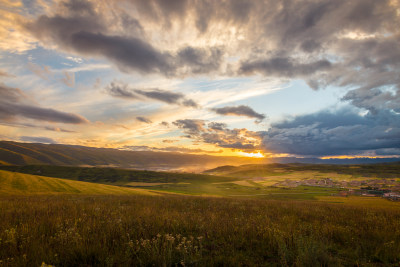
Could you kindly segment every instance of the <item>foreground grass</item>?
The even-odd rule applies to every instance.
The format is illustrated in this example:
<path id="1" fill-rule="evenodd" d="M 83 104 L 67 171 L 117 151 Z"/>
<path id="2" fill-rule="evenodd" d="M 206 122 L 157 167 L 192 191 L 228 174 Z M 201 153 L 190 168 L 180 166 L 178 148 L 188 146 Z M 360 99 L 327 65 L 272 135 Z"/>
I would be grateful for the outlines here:
<path id="1" fill-rule="evenodd" d="M 171 266 L 179 265 L 192 266 L 234 265 L 261 266 L 351 266 L 358 265 L 371 266 L 398 265 L 400 261 L 400 209 L 359 205 L 303 201 L 286 201 L 251 199 L 213 198 L 178 196 L 95 196 L 73 195 L 51 195 L 47 196 L 0 196 L 0 266 L 39 266 L 42 262 L 59 266 Z"/>

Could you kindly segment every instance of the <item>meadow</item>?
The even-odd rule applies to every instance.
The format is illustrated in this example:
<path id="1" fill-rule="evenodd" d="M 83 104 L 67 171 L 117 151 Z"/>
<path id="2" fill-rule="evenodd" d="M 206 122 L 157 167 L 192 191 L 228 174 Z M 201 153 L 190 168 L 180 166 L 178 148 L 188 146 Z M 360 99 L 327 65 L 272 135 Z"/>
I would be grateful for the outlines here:
<path id="1" fill-rule="evenodd" d="M 342 205 L 337 203 L 310 201 L 290 201 L 182 196 L 176 195 L 155 196 L 133 195 L 94 195 L 54 195 L 20 196 L 0 196 L 0 266 L 40 266 L 42 262 L 57 266 L 259 266 L 391 266 L 400 264 L 400 208 L 387 201 L 388 205 L 369 206 L 368 202 Z"/>
<path id="2" fill-rule="evenodd" d="M 240 167 L 256 169 L 257 174 L 249 172 L 250 178 L 227 173 L 222 176 L 186 173 L 175 173 L 99 168 L 64 167 L 60 166 L 3 166 L 0 175 L 0 266 L 39 266 L 43 263 L 55 266 L 398 266 L 400 262 L 400 203 L 376 197 L 338 197 L 339 188 L 332 187 L 298 186 L 294 188 L 268 186 L 254 178 L 260 175 L 259 171 L 270 174 L 264 179 L 296 179 L 309 175 L 322 178 L 327 176 L 343 178 L 347 177 L 358 178 L 359 174 L 338 173 L 329 168 L 324 172 L 311 166 L 297 166 L 303 170 L 290 170 L 293 166 L 285 165 L 286 169 L 279 166 L 268 170 L 260 166 Z M 383 166 L 391 176 L 397 167 Z"/>
<path id="3" fill-rule="evenodd" d="M 264 181 L 257 183 L 251 180 L 234 177 L 189 173 L 178 173 L 120 169 L 114 168 L 55 166 L 46 165 L 28 165 L 24 166 L 0 166 L 1 169 L 18 173 L 24 173 L 33 177 L 42 177 L 37 179 L 41 180 L 45 177 L 58 178 L 58 182 L 62 180 L 72 182 L 72 181 L 90 182 L 90 184 L 112 185 L 124 188 L 140 189 L 155 192 L 160 192 L 190 195 L 216 196 L 227 197 L 245 197 L 275 199 L 316 199 L 317 196 L 328 196 L 336 194 L 340 191 L 336 188 L 325 188 L 319 187 L 301 186 L 294 188 L 280 188 L 265 186 L 269 184 Z M 288 176 L 281 176 L 277 175 L 272 177 L 278 181 L 286 179 Z M 269 181 L 276 182 L 274 179 Z M 11 191 L 16 189 L 7 189 Z"/>

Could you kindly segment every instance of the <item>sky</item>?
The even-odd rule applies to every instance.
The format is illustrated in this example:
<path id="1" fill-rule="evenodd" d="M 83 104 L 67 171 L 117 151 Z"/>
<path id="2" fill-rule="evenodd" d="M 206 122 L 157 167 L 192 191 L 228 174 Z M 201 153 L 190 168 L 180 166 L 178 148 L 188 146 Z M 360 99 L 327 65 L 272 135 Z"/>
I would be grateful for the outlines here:
<path id="1" fill-rule="evenodd" d="M 279 157 L 283 156 L 332 158 L 339 157 L 400 157 L 400 0 L 300 0 L 296 1 L 280 0 L 95 0 L 0 0 L 0 139 L 23 142 L 53 143 L 147 151 L 164 151 L 229 156 Z"/>

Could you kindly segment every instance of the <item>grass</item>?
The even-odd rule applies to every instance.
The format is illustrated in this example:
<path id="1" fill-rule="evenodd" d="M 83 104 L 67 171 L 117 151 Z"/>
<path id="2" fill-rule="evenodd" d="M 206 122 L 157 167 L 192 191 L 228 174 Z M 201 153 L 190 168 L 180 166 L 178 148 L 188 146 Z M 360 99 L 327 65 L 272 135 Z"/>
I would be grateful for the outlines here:
<path id="1" fill-rule="evenodd" d="M 269 176 L 286 175 L 296 174 L 300 172 L 318 173 L 327 175 L 338 174 L 344 177 L 350 177 L 355 178 L 359 177 L 370 178 L 376 177 L 377 178 L 398 178 L 400 171 L 400 162 L 395 162 L 397 163 L 383 164 L 335 165 L 321 164 L 250 164 L 238 166 L 223 166 L 206 171 L 205 173 L 212 174 L 216 174 L 231 177 L 242 177 L 249 178 Z"/>
<path id="2" fill-rule="evenodd" d="M 328 196 L 320 196 L 316 199 L 321 202 L 336 203 L 343 205 L 350 206 L 355 206 L 359 207 L 381 209 L 383 208 L 388 210 L 392 209 L 395 210 L 399 210 L 400 208 L 400 202 L 390 201 L 381 198 L 373 197 L 367 197 L 361 196 L 363 197 L 352 196 L 348 197 Z"/>
<path id="3" fill-rule="evenodd" d="M 6 168 L 23 173 L 0 170 L 0 266 L 39 266 L 43 263 L 59 266 L 398 266 L 400 262 L 400 203 L 377 198 L 361 197 L 337 197 L 338 188 L 303 186 L 292 188 L 264 186 L 254 180 L 204 175 L 138 171 L 103 168 L 90 168 L 47 166 L 7 166 Z M 293 179 L 301 179 L 305 174 L 323 178 L 331 172 L 323 173 L 313 170 L 302 170 L 297 173 L 291 173 Z M 288 175 L 280 169 L 274 179 L 281 176 L 288 180 Z M 349 175 L 336 173 L 338 177 Z M 50 175 L 56 175 L 61 178 L 51 178 Z M 39 173 L 46 176 L 32 175 Z"/>
<path id="4" fill-rule="evenodd" d="M 235 180 L 232 178 L 200 174 L 188 173 L 160 172 L 153 171 L 133 170 L 112 168 L 90 167 L 76 167 L 64 166 L 42 165 L 27 165 L 23 166 L 0 166 L 0 169 L 4 170 L 37 175 L 83 181 L 90 182 L 107 184 L 122 185 L 134 182 L 159 183 L 171 183 L 194 182 L 222 182 Z"/>
<path id="5" fill-rule="evenodd" d="M 250 179 L 244 180 L 239 180 L 234 177 L 228 177 L 187 173 L 177 173 L 146 171 L 129 170 L 110 168 L 94 168 L 39 165 L 26 166 L 2 166 L 1 169 L 20 172 L 30 174 L 39 174 L 45 176 L 76 180 L 97 183 L 144 189 L 169 193 L 174 193 L 190 195 L 206 195 L 230 197 L 248 197 L 263 198 L 286 199 L 315 199 L 315 197 L 323 195 L 329 196 L 338 192 L 335 188 L 308 187 L 288 188 L 277 188 L 269 186 L 274 184 L 278 181 L 287 179 L 289 175 L 279 176 L 274 176 L 269 180 L 260 181 L 256 183 Z M 303 172 L 291 175 L 291 179 L 298 179 L 306 177 L 311 173 Z M 313 178 L 317 172 L 312 172 Z"/>
<path id="6" fill-rule="evenodd" d="M 173 195 L 169 196 L 112 195 L 106 196 L 96 196 L 59 194 L 32 196 L 0 196 L 0 266 L 39 266 L 42 262 L 58 266 L 393 266 L 400 264 L 400 210 L 383 206 L 379 207 L 310 201 L 287 201 L 252 199 L 190 197 Z"/>
<path id="7" fill-rule="evenodd" d="M 115 194 L 119 195 L 124 194 L 155 194 L 147 190 L 119 187 L 115 186 L 68 180 L 64 179 L 52 178 L 34 175 L 25 174 L 5 171 L 0 171 L 0 195 L 15 195 L 38 194 Z"/>

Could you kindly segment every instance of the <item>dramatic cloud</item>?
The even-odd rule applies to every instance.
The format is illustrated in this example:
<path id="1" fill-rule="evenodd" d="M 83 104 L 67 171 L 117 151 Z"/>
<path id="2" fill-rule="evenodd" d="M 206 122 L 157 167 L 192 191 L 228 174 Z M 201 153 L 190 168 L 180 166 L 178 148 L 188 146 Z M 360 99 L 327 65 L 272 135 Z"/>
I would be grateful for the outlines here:
<path id="1" fill-rule="evenodd" d="M 328 69 L 331 67 L 331 63 L 326 60 L 321 60 L 314 62 L 307 63 L 303 63 L 295 62 L 289 58 L 279 57 L 263 60 L 258 60 L 246 62 L 242 62 L 240 68 L 240 72 L 246 74 L 251 74 L 255 72 L 259 72 L 265 75 L 271 76 L 282 77 L 280 76 L 292 78 L 299 77 L 305 77 L 316 72 Z"/>
<path id="2" fill-rule="evenodd" d="M 79 124 L 88 122 L 84 117 L 75 114 L 63 112 L 48 108 L 39 107 L 35 105 L 26 97 L 22 91 L 16 88 L 13 88 L 0 84 L 0 120 L 5 121 L 11 121 L 15 119 L 15 117 L 20 117 L 44 121 L 53 122 L 57 122 L 73 124 Z"/>
<path id="3" fill-rule="evenodd" d="M 265 119 L 264 111 L 272 122 L 287 111 L 293 114 L 304 114 L 308 109 L 301 104 L 306 96 L 299 96 L 289 110 L 284 104 L 274 106 L 277 110 L 271 113 L 268 105 L 257 112 L 250 108 L 254 103 L 274 99 L 278 103 L 286 97 L 294 97 L 288 93 L 276 94 L 269 99 L 262 95 L 265 90 L 260 81 L 273 84 L 278 88 L 288 87 L 292 89 L 299 84 L 306 84 L 317 92 L 318 96 L 327 97 L 321 105 L 349 104 L 352 111 L 324 112 L 294 117 L 283 122 L 272 124 L 267 133 L 255 132 L 244 129 L 230 129 L 224 123 L 209 123 L 204 120 L 179 120 L 179 114 L 169 119 L 151 109 L 152 117 L 174 122 L 161 124 L 165 133 L 169 126 L 174 126 L 196 141 L 223 147 L 246 149 L 261 148 L 261 140 L 268 151 L 304 155 L 321 155 L 351 153 L 362 153 L 373 150 L 377 153 L 398 153 L 398 116 L 400 109 L 400 0 L 394 0 L 259 0 L 255 1 L 239 0 L 212 1 L 208 0 L 61 0 L 50 3 L 46 1 L 23 1 L 0 11 L 0 48 L 5 60 L 1 66 L 0 78 L 7 77 L 7 72 L 26 74 L 26 68 L 44 79 L 39 82 L 50 87 L 55 80 L 49 78 L 60 73 L 60 63 L 46 59 L 42 55 L 59 55 L 73 65 L 93 61 L 110 61 L 119 71 L 130 74 L 109 73 L 104 75 L 103 81 L 121 78 L 135 80 L 139 84 L 146 78 L 152 79 L 152 84 L 161 84 L 160 79 L 169 80 L 168 84 L 179 84 L 179 92 L 157 88 L 133 88 L 124 83 L 113 82 L 104 89 L 111 96 L 138 101 L 157 101 L 171 105 L 200 108 L 198 102 L 203 102 L 218 114 L 249 117 L 261 121 Z M 0 86 L 0 119 L 4 122 L 20 118 L 69 123 L 85 123 L 85 119 L 77 115 L 40 107 L 16 89 Z M 248 79 L 254 83 L 248 98 L 249 103 L 223 107 L 223 103 L 236 103 L 244 98 L 228 96 L 230 90 L 241 87 Z M 74 87 L 76 70 L 70 69 L 59 78 L 68 86 Z M 196 97 L 207 95 L 204 99 L 188 99 L 183 88 L 188 88 Z M 207 118 L 208 113 L 202 111 L 195 114 L 196 118 Z M 101 103 L 95 103 L 86 110 L 95 110 Z M 81 73 L 80 80 L 89 80 L 89 75 Z M 99 116 L 108 115 L 107 104 Z M 56 88 L 52 88 L 52 97 L 59 96 Z M 78 95 L 77 90 L 70 90 L 71 96 Z M 31 92 L 37 92 L 35 81 Z M 85 100 L 78 105 L 85 106 L 89 101 Z M 30 85 L 26 77 L 21 83 Z M 264 99 L 249 99 L 258 95 Z M 27 52 L 17 56 L 13 52 Z M 320 103 L 312 109 L 321 108 Z"/>
<path id="4" fill-rule="evenodd" d="M 174 71 L 174 68 L 169 61 L 171 56 L 166 53 L 159 52 L 149 44 L 137 38 L 131 37 L 131 38 L 120 36 L 109 36 L 99 33 L 93 33 L 81 31 L 72 34 L 69 41 L 72 48 L 78 52 L 86 55 L 99 56 L 104 56 L 117 65 L 120 70 L 125 72 L 136 71 L 143 73 L 161 73 L 167 75 L 172 75 Z"/>
<path id="5" fill-rule="evenodd" d="M 104 14 L 99 12 L 106 12 L 95 8 L 91 2 L 85 1 L 79 2 L 71 1 L 62 3 L 61 13 L 49 16 L 43 15 L 31 22 L 23 25 L 29 32 L 44 44 L 54 44 L 68 52 L 72 51 L 84 56 L 104 57 L 114 63 L 122 72 L 138 72 L 143 74 L 158 73 L 167 76 L 208 73 L 219 68 L 223 51 L 214 47 L 208 49 L 185 46 L 175 53 L 159 50 L 141 36 L 143 29 L 139 21 L 118 9 L 113 13 Z M 124 29 L 131 29 L 135 36 L 123 33 L 111 25 L 116 22 Z M 107 5 L 108 9 L 115 5 Z"/>
<path id="6" fill-rule="evenodd" d="M 375 114 L 382 110 L 392 110 L 400 114 L 400 87 L 394 92 L 382 89 L 373 88 L 369 90 L 357 89 L 349 91 L 343 98 L 343 100 L 349 100 L 355 106 L 360 108 L 364 108 Z"/>
<path id="7" fill-rule="evenodd" d="M 123 2 L 137 12 L 128 12 L 121 8 L 121 1 L 110 2 L 96 1 L 63 1 L 56 13 L 42 15 L 23 26 L 45 45 L 56 45 L 63 50 L 86 56 L 103 57 L 115 63 L 123 72 L 138 72 L 143 74 L 156 73 L 168 76 L 195 75 L 223 71 L 233 74 L 236 68 L 237 73 L 245 75 L 257 73 L 270 77 L 300 78 L 305 79 L 312 88 L 317 89 L 328 85 L 347 86 L 381 86 L 388 85 L 399 79 L 399 27 L 400 21 L 398 1 L 386 0 L 340 0 L 333 2 L 328 0 L 314 1 L 254 1 L 250 3 L 243 0 L 211 1 L 197 1 L 189 4 L 186 0 L 164 1 L 155 0 L 149 1 L 135 0 Z M 203 46 L 193 47 L 185 44 L 192 42 L 199 42 Z M 234 57 L 238 59 L 237 65 L 226 59 Z M 190 36 L 186 43 L 178 38 Z M 174 28 L 182 30 L 182 35 L 174 31 Z M 221 68 L 222 65 L 231 65 L 228 69 Z M 384 77 L 376 83 L 376 76 Z M 153 25 L 146 28 L 142 25 Z"/>
<path id="8" fill-rule="evenodd" d="M 178 93 L 165 90 L 157 89 L 148 89 L 144 90 L 138 89 L 130 89 L 128 85 L 124 83 L 120 82 L 113 82 L 105 89 L 107 93 L 115 97 L 130 99 L 143 99 L 143 97 L 150 99 L 157 100 L 169 104 L 173 104 L 190 107 L 197 108 L 199 107 L 197 103 L 191 99 L 186 98 L 182 93 Z"/>
<path id="9" fill-rule="evenodd" d="M 209 50 L 190 47 L 189 46 L 184 48 L 178 52 L 178 63 L 184 66 L 188 66 L 190 68 L 190 72 L 194 74 L 201 74 L 210 72 L 218 69 L 222 63 L 222 59 L 223 51 L 217 48 L 210 48 Z"/>
<path id="10" fill-rule="evenodd" d="M 266 116 L 262 114 L 256 112 L 251 108 L 249 106 L 241 105 L 239 106 L 229 106 L 221 108 L 217 108 L 211 109 L 218 114 L 223 115 L 243 116 L 249 117 L 250 118 L 254 118 L 258 119 L 258 123 L 265 119 Z"/>
<path id="11" fill-rule="evenodd" d="M 265 148 L 268 152 L 281 153 L 285 153 L 308 156 L 344 155 L 359 154 L 373 150 L 396 149 L 400 149 L 400 116 L 396 113 L 388 111 L 382 112 L 375 114 L 370 113 L 364 116 L 362 116 L 349 110 L 342 110 L 334 113 L 326 111 L 309 115 L 299 116 L 289 120 L 274 124 L 266 133 L 263 142 Z"/>
<path id="12" fill-rule="evenodd" d="M 136 117 L 137 120 L 141 122 L 148 123 L 146 124 L 150 124 L 153 122 L 149 119 L 141 116 Z"/>
<path id="13" fill-rule="evenodd" d="M 245 150 L 260 149 L 260 145 L 262 138 L 262 132 L 256 132 L 250 131 L 246 129 L 228 129 L 226 124 L 213 122 L 207 124 L 202 120 L 186 119 L 184 120 L 178 120 L 172 123 L 185 132 L 188 136 L 187 137 L 206 143 L 215 145 L 222 148 L 227 148 Z"/>

